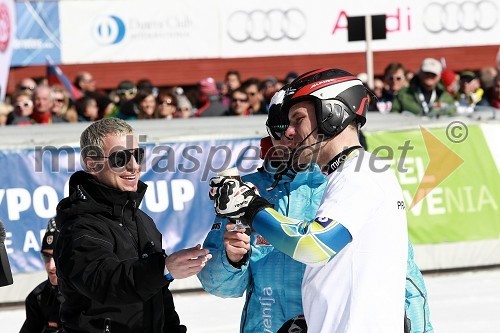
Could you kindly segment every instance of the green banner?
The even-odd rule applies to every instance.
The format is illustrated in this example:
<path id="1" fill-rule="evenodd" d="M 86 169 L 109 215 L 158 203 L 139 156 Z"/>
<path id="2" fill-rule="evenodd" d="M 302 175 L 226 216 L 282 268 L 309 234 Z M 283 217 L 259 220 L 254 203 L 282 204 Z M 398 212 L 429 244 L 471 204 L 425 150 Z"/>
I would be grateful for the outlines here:
<path id="1" fill-rule="evenodd" d="M 453 132 L 448 128 L 439 128 L 405 131 L 390 131 L 366 133 L 369 152 L 388 159 L 403 189 L 406 204 L 410 239 L 415 244 L 430 244 L 491 239 L 500 238 L 500 180 L 499 173 L 480 127 L 476 126 L 464 127 L 462 140 L 456 140 L 455 134 L 460 134 L 457 130 Z M 420 189 L 418 193 L 424 193 L 423 198 L 410 209 L 411 204 L 421 182 L 439 182 L 434 188 Z M 428 136 L 434 137 L 437 142 L 431 142 Z M 442 173 L 443 180 L 438 179 Z"/>

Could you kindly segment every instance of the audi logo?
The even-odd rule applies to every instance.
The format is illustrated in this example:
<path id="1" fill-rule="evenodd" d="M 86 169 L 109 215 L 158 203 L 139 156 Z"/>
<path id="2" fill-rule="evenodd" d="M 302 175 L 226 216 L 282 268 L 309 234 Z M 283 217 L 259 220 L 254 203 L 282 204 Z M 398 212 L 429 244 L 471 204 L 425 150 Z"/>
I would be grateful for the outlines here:
<path id="1" fill-rule="evenodd" d="M 241 11 L 236 11 L 229 16 L 227 27 L 228 36 L 235 42 L 242 43 L 251 40 L 251 41 L 260 42 L 267 39 L 275 41 L 285 39 L 294 40 L 298 40 L 305 34 L 307 26 L 307 21 L 305 15 L 298 9 L 293 8 L 288 10 L 272 9 L 267 11 L 259 10 L 254 10 L 249 12 Z"/>
<path id="2" fill-rule="evenodd" d="M 499 13 L 497 5 L 494 2 L 487 0 L 476 2 L 471 1 L 440 3 L 434 2 L 429 4 L 424 10 L 423 15 L 423 23 L 426 30 L 432 33 L 437 33 L 446 32 L 453 33 L 461 31 L 470 32 L 477 30 L 487 31 L 493 29 L 497 24 Z"/>

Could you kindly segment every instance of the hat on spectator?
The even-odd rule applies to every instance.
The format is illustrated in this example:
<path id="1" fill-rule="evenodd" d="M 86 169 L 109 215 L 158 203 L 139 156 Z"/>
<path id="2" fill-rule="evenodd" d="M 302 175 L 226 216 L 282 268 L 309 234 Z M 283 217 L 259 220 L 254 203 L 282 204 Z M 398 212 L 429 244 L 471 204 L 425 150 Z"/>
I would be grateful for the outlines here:
<path id="1" fill-rule="evenodd" d="M 45 250 L 54 250 L 56 241 L 59 235 L 59 231 L 56 226 L 55 218 L 51 218 L 48 222 L 45 234 L 42 241 L 41 252 Z"/>
<path id="2" fill-rule="evenodd" d="M 134 94 L 138 91 L 137 90 L 136 85 L 131 81 L 125 80 L 126 81 L 121 81 L 118 85 L 116 92 L 119 94 L 131 93 Z"/>
<path id="3" fill-rule="evenodd" d="M 261 82 L 260 89 L 264 89 L 270 87 L 274 87 L 278 82 L 277 78 L 273 76 L 270 76 Z"/>
<path id="4" fill-rule="evenodd" d="M 460 80 L 466 82 L 470 82 L 478 77 L 476 75 L 473 71 L 467 70 L 460 73 Z"/>
<path id="5" fill-rule="evenodd" d="M 218 94 L 219 92 L 216 85 L 216 81 L 211 77 L 207 77 L 207 78 L 202 79 L 199 83 L 201 93 L 205 95 L 211 95 Z"/>
<path id="6" fill-rule="evenodd" d="M 133 82 L 128 80 L 124 80 L 119 83 L 117 89 L 121 89 L 126 90 L 136 88 L 136 86 Z"/>
<path id="7" fill-rule="evenodd" d="M 177 107 L 181 109 L 182 108 L 187 107 L 190 109 L 192 108 L 192 104 L 189 100 L 185 95 L 179 95 L 177 98 Z"/>
<path id="8" fill-rule="evenodd" d="M 452 84 L 455 79 L 456 75 L 456 73 L 452 70 L 447 68 L 442 71 L 441 78 L 445 87 L 447 87 Z"/>
<path id="9" fill-rule="evenodd" d="M 434 74 L 440 76 L 442 71 L 442 66 L 440 62 L 437 60 L 433 58 L 425 58 L 422 63 L 420 68 L 421 72 L 433 73 Z"/>

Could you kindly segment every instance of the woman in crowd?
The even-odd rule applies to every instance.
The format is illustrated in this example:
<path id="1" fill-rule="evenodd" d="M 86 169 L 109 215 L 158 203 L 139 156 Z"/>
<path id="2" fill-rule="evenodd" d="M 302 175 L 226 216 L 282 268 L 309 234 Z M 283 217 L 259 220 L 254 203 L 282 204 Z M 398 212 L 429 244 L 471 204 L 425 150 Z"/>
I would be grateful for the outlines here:
<path id="1" fill-rule="evenodd" d="M 192 104 L 188 98 L 184 95 L 179 95 L 177 98 L 177 109 L 175 114 L 175 118 L 190 118 L 194 114 L 194 110 Z"/>
<path id="2" fill-rule="evenodd" d="M 167 91 L 163 91 L 158 94 L 157 101 L 156 114 L 156 118 L 161 118 L 170 119 L 174 118 L 175 113 L 177 108 L 177 100 L 173 93 Z"/>
<path id="3" fill-rule="evenodd" d="M 98 119 L 99 113 L 97 102 L 93 97 L 85 96 L 80 99 L 76 101 L 76 110 L 78 114 L 78 122 L 85 122 L 94 121 Z"/>
<path id="4" fill-rule="evenodd" d="M 7 125 L 31 125 L 32 123 L 30 116 L 33 112 L 34 105 L 32 100 L 31 93 L 25 92 L 26 91 L 21 91 L 14 97 L 13 102 L 14 109 L 8 116 L 7 121 Z"/>
<path id="5" fill-rule="evenodd" d="M 52 114 L 68 122 L 78 122 L 78 116 L 77 111 L 70 107 L 70 100 L 69 95 L 65 89 L 61 86 L 57 85 L 52 87 L 53 97 L 53 101 Z"/>

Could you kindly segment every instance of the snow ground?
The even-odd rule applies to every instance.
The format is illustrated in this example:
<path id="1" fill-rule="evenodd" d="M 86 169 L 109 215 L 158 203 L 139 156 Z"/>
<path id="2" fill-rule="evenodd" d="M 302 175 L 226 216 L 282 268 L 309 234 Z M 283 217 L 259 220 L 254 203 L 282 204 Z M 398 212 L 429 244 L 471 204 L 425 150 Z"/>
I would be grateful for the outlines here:
<path id="1" fill-rule="evenodd" d="M 500 332 L 500 268 L 462 272 L 431 274 L 424 275 L 428 291 L 431 319 L 436 333 L 496 333 Z M 235 299 L 221 299 L 203 292 L 204 291 L 184 293 L 174 292 L 174 301 L 182 322 L 188 327 L 188 332 L 195 333 L 238 333 L 240 313 L 243 305 L 243 298 Z M 11 333 L 18 332 L 25 318 L 24 307 L 19 307 L 0 308 L 1 333 Z"/>

